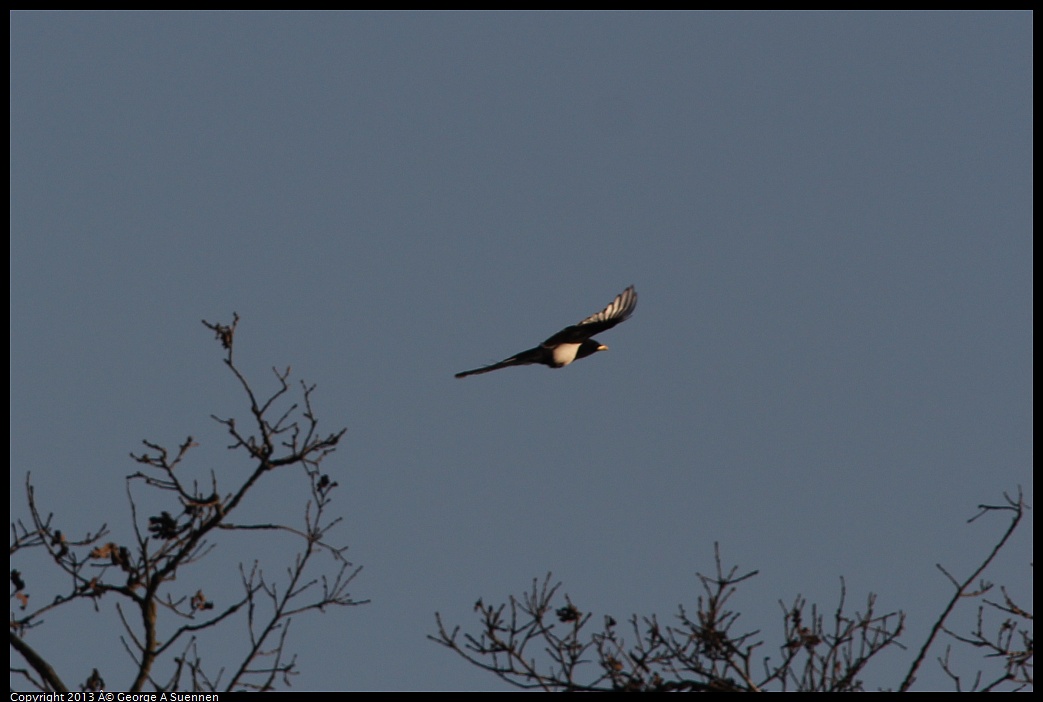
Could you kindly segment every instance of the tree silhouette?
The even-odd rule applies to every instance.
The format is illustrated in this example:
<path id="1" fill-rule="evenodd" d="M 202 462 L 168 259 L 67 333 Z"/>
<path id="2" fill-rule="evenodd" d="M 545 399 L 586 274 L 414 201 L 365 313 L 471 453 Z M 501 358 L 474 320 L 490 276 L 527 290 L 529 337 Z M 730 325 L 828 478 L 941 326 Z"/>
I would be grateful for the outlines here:
<path id="1" fill-rule="evenodd" d="M 632 616 L 624 626 L 608 614 L 599 619 L 583 610 L 550 579 L 534 580 L 529 591 L 502 604 L 488 606 L 480 598 L 474 607 L 480 623 L 474 633 L 462 633 L 459 626 L 448 628 L 436 613 L 437 634 L 428 637 L 474 665 L 520 688 L 550 691 L 862 691 L 867 665 L 885 649 L 903 648 L 904 613 L 877 611 L 875 595 L 869 594 L 861 610 L 851 611 L 847 602 L 847 587 L 842 579 L 839 604 L 829 613 L 799 596 L 790 604 L 781 603 L 782 640 L 767 650 L 760 631 L 740 628 L 740 614 L 728 606 L 740 585 L 758 573 L 723 567 L 716 543 L 714 575 L 698 575 L 702 590 L 692 614 L 682 606 L 672 623 L 661 623 L 657 616 Z M 1004 505 L 980 505 L 978 515 L 1010 513 L 1010 523 L 991 551 L 970 576 L 960 581 L 938 566 L 953 585 L 953 593 L 910 662 L 904 678 L 890 686 L 898 691 L 910 691 L 928 654 L 943 634 L 951 641 L 937 661 L 957 691 L 1018 690 L 1032 685 L 1032 615 L 1017 605 L 1001 587 L 1002 600 L 988 599 L 994 585 L 984 582 L 974 585 L 1017 529 L 1027 508 L 1020 491 L 1015 499 L 1005 495 Z M 960 635 L 945 625 L 957 604 L 968 597 L 980 599 L 975 629 Z M 990 673 L 978 670 L 967 679 L 956 671 L 951 658 L 952 644 L 977 649 Z"/>
<path id="2" fill-rule="evenodd" d="M 90 671 L 60 671 L 61 664 L 48 660 L 30 643 L 47 616 L 83 600 L 105 616 L 115 613 L 122 628 L 121 642 L 136 671 L 133 679 L 115 686 L 134 692 L 146 689 L 203 691 L 270 690 L 289 683 L 296 670 L 296 657 L 287 649 L 289 628 L 294 616 L 329 607 L 363 604 L 349 595 L 348 587 L 360 570 L 345 559 L 346 546 L 332 545 L 328 536 L 341 519 L 328 515 L 337 483 L 320 470 L 321 464 L 336 448 L 346 430 L 322 435 L 310 401 L 315 387 L 301 383 L 297 401 L 291 401 L 290 371 L 273 370 L 278 387 L 271 395 L 260 399 L 233 360 L 234 338 L 239 316 L 229 325 L 202 322 L 216 334 L 225 352 L 224 362 L 244 391 L 249 405 L 248 421 L 214 417 L 231 435 L 230 450 L 248 455 L 252 468 L 243 480 L 230 487 L 212 470 L 206 480 L 192 479 L 187 460 L 197 443 L 189 436 L 175 450 L 144 440 L 145 451 L 130 454 L 140 469 L 125 478 L 132 518 L 131 537 L 116 538 L 105 523 L 81 538 L 71 538 L 72 528 L 39 507 L 30 474 L 25 478 L 29 518 L 12 522 L 11 681 L 46 691 L 68 692 L 67 676 L 76 676 L 80 690 L 99 690 L 105 686 L 103 663 Z M 309 496 L 292 526 L 289 512 L 268 523 L 234 521 L 255 485 L 274 472 L 287 472 L 307 485 Z M 282 578 L 271 579 L 257 562 L 248 565 L 214 554 L 234 534 L 253 535 L 287 533 L 299 545 Z M 204 651 L 202 638 L 213 630 L 242 626 L 243 651 Z M 42 551 L 53 572 L 27 574 L 13 567 L 15 559 Z M 243 591 L 235 596 L 211 590 L 216 575 L 236 567 Z M 50 601 L 35 593 L 65 582 Z M 141 504 L 166 506 L 144 519 Z"/>

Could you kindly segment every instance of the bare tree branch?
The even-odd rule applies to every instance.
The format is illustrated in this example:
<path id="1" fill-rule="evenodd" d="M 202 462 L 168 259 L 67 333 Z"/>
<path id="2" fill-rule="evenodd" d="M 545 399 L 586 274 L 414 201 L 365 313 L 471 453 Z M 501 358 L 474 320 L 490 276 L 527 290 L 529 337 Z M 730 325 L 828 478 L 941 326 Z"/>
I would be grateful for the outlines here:
<path id="1" fill-rule="evenodd" d="M 1006 531 L 976 570 L 962 582 L 957 582 L 955 578 L 948 574 L 941 565 L 937 566 L 949 579 L 954 584 L 955 592 L 933 625 L 928 636 L 911 665 L 899 688 L 900 691 L 908 691 L 915 681 L 917 673 L 928 651 L 940 632 L 944 630 L 945 622 L 961 598 L 983 594 L 990 588 L 984 587 L 976 594 L 969 591 L 971 585 L 988 567 L 1016 530 L 1027 506 L 1024 502 L 1022 492 L 1019 487 L 1016 501 L 1004 492 L 1005 505 L 979 505 L 979 512 L 967 521 L 972 522 L 986 514 L 1005 511 L 1012 511 L 1013 515 Z"/>
<path id="2" fill-rule="evenodd" d="M 105 525 L 79 540 L 70 540 L 38 508 L 30 475 L 25 481 L 30 523 L 12 522 L 11 556 L 30 550 L 44 551 L 69 585 L 50 602 L 30 605 L 30 578 L 12 569 L 11 649 L 29 668 L 11 667 L 11 672 L 40 690 L 67 690 L 52 666 L 30 647 L 24 637 L 42 623 L 42 616 L 80 599 L 102 612 L 101 602 L 114 599 L 112 610 L 123 628 L 121 643 L 136 667 L 135 679 L 125 686 L 129 691 L 187 689 L 206 691 L 245 689 L 268 690 L 287 683 L 296 672 L 296 659 L 285 650 L 293 616 L 363 603 L 351 597 L 348 588 L 360 570 L 345 559 L 346 547 L 330 541 L 331 531 L 342 519 L 330 515 L 336 482 L 321 470 L 321 462 L 334 451 L 346 430 L 321 435 L 310 400 L 316 387 L 300 383 L 300 400 L 286 403 L 291 393 L 289 370 L 275 371 L 277 389 L 260 399 L 233 360 L 235 331 L 240 317 L 234 315 L 232 325 L 203 322 L 216 336 L 225 352 L 224 361 L 248 399 L 251 430 L 243 431 L 235 418 L 218 419 L 232 437 L 231 450 L 246 452 L 254 463 L 250 473 L 229 489 L 221 489 L 215 471 L 203 485 L 193 479 L 187 464 L 198 442 L 190 435 L 172 451 L 157 442 L 143 441 L 144 451 L 130 455 L 141 468 L 125 478 L 134 539 L 128 544 L 105 540 L 110 534 Z M 218 549 L 221 534 L 275 531 L 294 537 L 301 546 L 286 571 L 285 584 L 267 579 L 256 561 L 248 571 L 240 567 L 242 594 L 232 598 L 221 592 L 221 606 L 204 587 L 193 586 L 186 591 L 174 584 L 176 580 L 198 582 L 201 574 L 189 576 L 191 569 Z M 238 524 L 231 519 L 256 484 L 274 470 L 294 470 L 308 487 L 300 526 L 277 520 L 262 524 Z M 242 621 L 249 644 L 241 659 L 211 675 L 201 653 L 199 634 Z M 169 507 L 145 518 L 140 514 L 144 489 L 151 505 L 165 499 Z M 95 668 L 81 688 L 100 689 L 101 676 Z M 155 671 L 161 661 L 170 666 L 160 682 Z M 331 570 L 320 559 L 332 559 Z"/>
<path id="3" fill-rule="evenodd" d="M 437 633 L 428 638 L 517 688 L 550 691 L 750 691 L 848 692 L 866 690 L 863 678 L 869 664 L 885 649 L 906 649 L 899 639 L 905 629 L 905 615 L 901 612 L 879 612 L 874 594 L 867 594 L 862 610 L 850 611 L 847 584 L 842 578 L 838 605 L 828 615 L 799 596 L 789 605 L 780 602 L 783 618 L 783 641 L 775 653 L 764 653 L 759 631 L 739 629 L 739 614 L 729 606 L 740 585 L 758 573 L 753 571 L 741 573 L 737 567 L 724 568 L 715 543 L 715 575 L 698 575 L 702 590 L 692 614 L 681 606 L 673 624 L 661 624 L 657 616 L 631 617 L 626 637 L 613 616 L 602 615 L 603 626 L 593 629 L 594 614 L 582 610 L 568 595 L 559 595 L 561 584 L 552 584 L 550 574 L 520 598 L 510 597 L 504 605 L 486 605 L 480 598 L 474 607 L 480 621 L 475 633 L 464 633 L 458 625 L 450 628 L 436 612 Z M 948 652 L 938 662 L 957 690 L 993 690 L 1010 683 L 1017 690 L 1032 684 L 1032 615 L 1016 604 L 1002 587 L 1003 601 L 983 600 L 974 632 L 958 636 L 943 626 L 960 597 L 981 597 L 992 588 L 987 583 L 972 592 L 971 585 L 988 567 L 1016 529 L 1026 508 L 1019 490 L 1016 500 L 1005 495 L 1007 505 L 980 505 L 981 514 L 1010 510 L 1012 522 L 973 574 L 961 582 L 946 573 L 956 590 L 918 651 L 899 689 L 906 691 L 939 632 L 945 632 L 958 643 L 984 652 L 985 657 L 1004 660 L 1003 672 L 987 680 L 979 670 L 968 686 L 955 671 Z M 984 622 L 986 612 L 999 612 L 1007 617 L 991 635 Z"/>

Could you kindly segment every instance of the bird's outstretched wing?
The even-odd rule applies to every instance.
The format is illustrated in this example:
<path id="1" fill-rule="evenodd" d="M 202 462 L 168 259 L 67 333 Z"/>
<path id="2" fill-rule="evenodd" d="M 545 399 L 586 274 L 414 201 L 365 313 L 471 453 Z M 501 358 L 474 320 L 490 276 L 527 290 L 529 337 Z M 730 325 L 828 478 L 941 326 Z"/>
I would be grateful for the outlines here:
<path id="1" fill-rule="evenodd" d="M 596 335 L 613 327 L 629 318 L 636 307 L 637 301 L 637 294 L 633 286 L 629 286 L 601 311 L 588 317 L 577 324 L 567 327 L 549 338 L 543 342 L 542 347 L 551 347 L 564 343 L 580 343 Z"/>
<path id="2" fill-rule="evenodd" d="M 528 365 L 538 363 L 544 363 L 548 352 L 544 347 L 540 346 L 522 352 L 500 362 L 487 366 L 454 374 L 456 378 L 461 378 L 473 375 L 485 373 L 507 367 L 518 365 Z"/>

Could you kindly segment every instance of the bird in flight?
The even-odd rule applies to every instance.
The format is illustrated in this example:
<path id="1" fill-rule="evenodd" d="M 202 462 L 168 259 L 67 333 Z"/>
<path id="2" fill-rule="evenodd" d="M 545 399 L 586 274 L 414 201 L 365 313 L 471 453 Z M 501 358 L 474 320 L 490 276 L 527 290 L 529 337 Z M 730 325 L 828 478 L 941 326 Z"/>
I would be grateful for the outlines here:
<path id="1" fill-rule="evenodd" d="M 607 330 L 628 319 L 636 307 L 637 295 L 634 287 L 630 286 L 616 297 L 610 304 L 601 311 L 588 317 L 577 324 L 568 327 L 555 334 L 536 347 L 522 352 L 495 364 L 454 374 L 458 378 L 489 372 L 510 366 L 540 364 L 555 368 L 561 368 L 579 359 L 609 348 L 592 337 L 597 334 Z"/>

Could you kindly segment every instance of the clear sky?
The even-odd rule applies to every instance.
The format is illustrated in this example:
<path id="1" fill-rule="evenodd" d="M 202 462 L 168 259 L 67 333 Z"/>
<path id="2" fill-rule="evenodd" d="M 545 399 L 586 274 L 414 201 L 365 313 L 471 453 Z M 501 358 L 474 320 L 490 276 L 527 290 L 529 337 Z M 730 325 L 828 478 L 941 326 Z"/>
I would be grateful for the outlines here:
<path id="1" fill-rule="evenodd" d="M 339 537 L 364 569 L 351 592 L 372 604 L 294 621 L 291 646 L 301 657 L 296 689 L 495 689 L 503 685 L 430 642 L 435 612 L 474 631 L 474 600 L 501 601 L 551 570 L 582 609 L 623 619 L 634 613 L 668 617 L 699 594 L 695 572 L 712 573 L 715 540 L 726 562 L 761 573 L 733 602 L 747 629 L 763 629 L 769 655 L 780 642 L 782 601 L 802 594 L 832 611 L 844 576 L 852 603 L 876 591 L 880 608 L 909 612 L 907 644 L 919 643 L 951 588 L 934 564 L 968 575 L 1006 525 L 999 518 L 967 524 L 978 504 L 1033 484 L 1032 14 L 963 13 L 12 13 L 11 17 L 11 511 L 25 517 L 24 474 L 32 470 L 39 500 L 74 535 L 108 521 L 116 537 L 130 533 L 123 481 L 142 438 L 173 446 L 192 434 L 200 443 L 191 469 L 233 480 L 247 470 L 210 414 L 246 416 L 246 405 L 201 319 L 227 322 L 241 314 L 236 357 L 261 391 L 274 388 L 270 367 L 292 365 L 294 376 L 318 384 L 314 405 L 324 429 L 349 428 L 327 468 L 338 482 Z M 591 314 L 632 283 L 641 297 L 633 318 L 600 337 L 612 348 L 560 371 L 532 365 L 459 380 L 452 373 L 500 360 Z M 75 683 L 99 666 L 112 690 L 130 682 L 110 612 L 55 615 L 29 638 Z M 988 575 L 1031 606 L 1031 523 Z M 887 658 L 864 676 L 869 685 L 896 685 L 912 652 Z M 282 484 L 274 480 L 253 494 L 253 514 L 287 509 Z M 235 578 L 236 551 L 228 547 L 204 563 L 207 575 Z M 931 661 L 919 689 L 946 685 Z"/>

